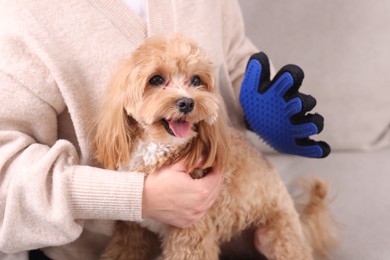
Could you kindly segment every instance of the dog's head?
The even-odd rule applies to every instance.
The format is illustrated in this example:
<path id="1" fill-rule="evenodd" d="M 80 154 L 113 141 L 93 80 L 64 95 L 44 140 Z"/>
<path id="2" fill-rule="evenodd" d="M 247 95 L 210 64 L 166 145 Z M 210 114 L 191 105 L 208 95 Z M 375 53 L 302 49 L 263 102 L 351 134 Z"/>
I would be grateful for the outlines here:
<path id="1" fill-rule="evenodd" d="M 165 39 L 157 38 L 151 38 L 147 40 L 135 51 L 130 59 L 125 61 L 118 69 L 114 75 L 108 89 L 101 116 L 98 121 L 98 127 L 95 141 L 98 159 L 108 168 L 116 168 L 129 162 L 129 158 L 133 145 L 138 137 L 155 143 L 177 145 L 188 144 L 186 151 L 180 158 L 187 157 L 190 166 L 202 155 L 206 157 L 205 165 L 210 166 L 222 161 L 222 153 L 228 140 L 226 136 L 223 115 L 223 106 L 222 101 L 215 88 L 212 64 L 203 51 L 193 42 L 179 35 Z"/>

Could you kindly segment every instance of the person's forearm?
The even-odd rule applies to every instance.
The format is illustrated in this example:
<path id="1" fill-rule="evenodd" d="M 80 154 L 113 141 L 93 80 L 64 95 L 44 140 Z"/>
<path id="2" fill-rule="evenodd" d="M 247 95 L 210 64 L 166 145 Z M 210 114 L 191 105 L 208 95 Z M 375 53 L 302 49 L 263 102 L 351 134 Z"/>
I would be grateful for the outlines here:
<path id="1" fill-rule="evenodd" d="M 35 248 L 58 245 L 69 243 L 77 238 L 82 230 L 83 219 L 110 219 L 141 220 L 142 191 L 144 175 L 140 173 L 122 173 L 85 166 L 78 166 L 78 155 L 73 144 L 65 140 L 57 140 L 57 114 L 53 107 L 44 101 L 35 94 L 0 73 L 0 170 L 1 174 L 0 193 L 1 204 L 0 215 L 0 251 L 11 253 Z"/>

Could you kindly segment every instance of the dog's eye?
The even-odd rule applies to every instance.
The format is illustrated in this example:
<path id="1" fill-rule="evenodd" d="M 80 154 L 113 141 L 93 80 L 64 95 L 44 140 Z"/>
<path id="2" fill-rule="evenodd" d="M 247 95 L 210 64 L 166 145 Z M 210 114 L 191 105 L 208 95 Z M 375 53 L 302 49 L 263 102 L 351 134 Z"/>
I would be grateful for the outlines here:
<path id="1" fill-rule="evenodd" d="M 165 81 L 163 77 L 159 75 L 157 75 L 153 76 L 149 81 L 149 85 L 150 84 L 154 86 L 158 86 L 162 85 Z"/>
<path id="2" fill-rule="evenodd" d="M 201 85 L 202 83 L 199 76 L 195 75 L 197 76 L 193 76 L 190 83 L 192 85 L 190 86 L 194 86 L 196 87 Z"/>

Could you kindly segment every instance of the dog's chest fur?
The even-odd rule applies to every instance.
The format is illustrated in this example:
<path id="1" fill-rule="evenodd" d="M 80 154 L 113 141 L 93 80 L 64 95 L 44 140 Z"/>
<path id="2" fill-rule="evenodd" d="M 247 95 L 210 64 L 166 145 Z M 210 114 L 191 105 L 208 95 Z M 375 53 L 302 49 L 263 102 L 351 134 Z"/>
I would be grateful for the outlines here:
<path id="1" fill-rule="evenodd" d="M 140 171 L 142 168 L 162 164 L 166 159 L 173 151 L 173 147 L 169 145 L 165 144 L 158 144 L 153 142 L 145 141 L 140 140 L 134 150 L 129 165 L 126 166 L 125 169 L 131 171 Z"/>

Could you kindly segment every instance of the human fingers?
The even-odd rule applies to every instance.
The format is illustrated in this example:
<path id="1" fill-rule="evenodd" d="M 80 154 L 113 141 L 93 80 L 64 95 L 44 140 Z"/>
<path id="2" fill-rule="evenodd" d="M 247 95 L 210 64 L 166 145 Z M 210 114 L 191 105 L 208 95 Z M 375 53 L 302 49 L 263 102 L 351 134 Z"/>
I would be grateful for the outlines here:
<path id="1" fill-rule="evenodd" d="M 199 206 L 198 211 L 201 212 L 206 213 L 207 210 L 213 205 L 219 194 L 223 186 L 223 184 L 224 180 L 223 175 L 220 171 L 216 169 L 212 169 L 209 173 L 209 174 L 204 177 L 203 180 L 198 180 L 203 182 L 203 191 L 201 194 L 202 198 L 201 199 L 201 203 Z"/>
<path id="2" fill-rule="evenodd" d="M 210 191 L 214 189 L 220 189 L 222 185 L 224 178 L 222 174 L 219 169 L 215 168 L 216 167 L 213 167 L 209 168 L 207 173 L 204 177 L 197 180 L 202 187 L 207 190 Z"/>
<path id="3" fill-rule="evenodd" d="M 331 148 L 326 142 L 322 141 L 315 141 L 307 137 L 308 138 L 297 139 L 296 141 L 296 145 L 301 148 L 300 149 L 298 154 L 296 155 L 300 155 L 313 158 L 323 158 L 327 157 L 330 153 L 331 152 Z"/>

